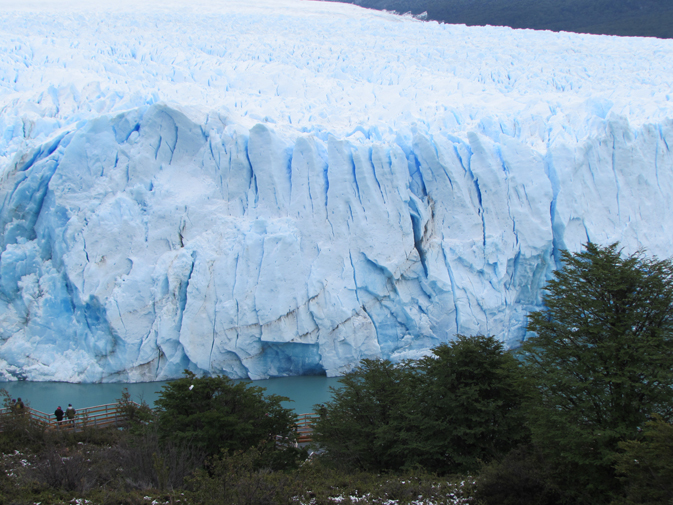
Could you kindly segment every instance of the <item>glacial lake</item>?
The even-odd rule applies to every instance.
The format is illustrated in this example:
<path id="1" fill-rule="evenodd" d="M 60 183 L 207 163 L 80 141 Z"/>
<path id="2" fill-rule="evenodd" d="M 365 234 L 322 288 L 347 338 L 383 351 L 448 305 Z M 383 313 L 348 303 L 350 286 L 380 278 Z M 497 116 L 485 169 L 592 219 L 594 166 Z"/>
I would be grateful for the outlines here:
<path id="1" fill-rule="evenodd" d="M 77 384 L 58 382 L 40 382 L 19 381 L 15 382 L 0 382 L 0 387 L 8 391 L 12 398 L 20 397 L 34 409 L 50 414 L 60 405 L 64 409 L 71 402 L 75 409 L 116 402 L 120 398 L 123 389 L 127 388 L 133 400 L 139 402 L 143 400 L 153 407 L 162 387 L 168 382 L 85 384 Z M 298 414 L 314 412 L 314 405 L 331 400 L 330 387 L 339 388 L 339 378 L 328 378 L 324 376 L 302 376 L 300 377 L 286 377 L 255 381 L 250 381 L 253 385 L 265 388 L 265 394 L 275 394 L 291 398 L 292 402 L 283 402 L 283 406 L 291 408 Z"/>

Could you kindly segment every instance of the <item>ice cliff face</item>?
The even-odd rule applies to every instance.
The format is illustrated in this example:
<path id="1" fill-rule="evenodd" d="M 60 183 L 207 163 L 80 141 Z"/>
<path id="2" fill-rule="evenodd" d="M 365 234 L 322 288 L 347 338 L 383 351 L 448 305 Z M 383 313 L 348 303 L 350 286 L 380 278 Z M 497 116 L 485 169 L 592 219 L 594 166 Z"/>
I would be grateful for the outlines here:
<path id="1" fill-rule="evenodd" d="M 439 113 L 396 109 L 399 100 L 423 101 L 424 84 L 414 82 L 386 99 L 387 83 L 374 85 L 372 109 L 380 119 L 344 124 L 347 107 L 337 91 L 298 106 L 295 122 L 236 113 L 236 106 L 201 102 L 198 110 L 134 95 L 121 111 L 114 109 L 130 92 L 96 84 L 94 95 L 64 81 L 39 95 L 21 87 L 21 70 L 4 96 L 2 153 L 5 160 L 0 176 L 0 370 L 6 378 L 77 381 L 139 381 L 178 377 L 184 369 L 249 378 L 322 373 L 341 375 L 363 358 L 383 357 L 395 360 L 417 357 L 457 334 L 491 333 L 514 346 L 525 336 L 525 314 L 541 306 L 541 289 L 555 267 L 560 249 L 576 250 L 588 240 L 603 244 L 620 240 L 629 252 L 641 247 L 662 257 L 669 257 L 673 239 L 668 223 L 673 222 L 673 113 L 661 99 L 667 80 L 655 73 L 634 84 L 628 80 L 607 99 L 605 89 L 590 89 L 583 95 L 541 73 L 536 85 L 550 88 L 526 103 L 526 89 L 501 81 L 510 61 L 490 69 L 495 92 L 485 104 L 479 79 L 441 77 L 427 86 L 473 83 L 470 102 Z M 394 23 L 415 31 L 451 29 L 329 4 L 315 18 L 338 26 L 339 15 L 362 23 L 380 39 Z M 509 50 L 538 35 L 496 29 L 486 32 L 460 28 L 464 40 L 489 32 Z M 305 97 L 322 86 L 353 86 L 353 102 L 372 79 L 348 81 L 342 71 L 329 81 L 302 84 Z M 287 80 L 278 76 L 281 88 L 250 90 L 247 99 L 260 94 L 277 119 L 287 104 L 271 106 Z M 673 44 L 633 40 L 634 47 L 650 51 L 650 44 L 671 56 Z M 194 76 L 192 98 L 204 81 Z M 314 48 L 312 63 L 327 53 Z M 15 39 L 14 54 L 26 51 Z M 151 25 L 152 17 L 131 17 Z M 404 64 L 392 73 L 404 77 Z M 596 48 L 608 38 L 594 37 Z M 382 110 L 395 109 L 388 121 Z M 151 92 L 165 88 L 154 82 Z M 188 27 L 189 16 L 178 13 Z"/>
<path id="2" fill-rule="evenodd" d="M 665 226 L 673 217 L 669 196 L 673 187 L 672 123 L 633 130 L 622 120 L 604 121 L 604 134 L 573 152 L 560 146 L 543 157 L 506 135 L 498 141 L 470 132 L 467 142 L 448 136 L 431 137 L 420 134 L 398 144 L 301 137 L 290 143 L 263 124 L 246 130 L 216 119 L 198 125 L 173 108 L 157 105 L 95 120 L 23 155 L 6 172 L 2 187 L 1 311 L 5 370 L 34 377 L 136 380 L 175 377 L 185 368 L 250 378 L 323 372 L 339 375 L 363 357 L 411 358 L 458 333 L 494 333 L 513 345 L 523 337 L 526 312 L 540 306 L 540 290 L 554 265 L 554 252 L 561 247 L 577 248 L 584 241 L 671 242 Z"/>

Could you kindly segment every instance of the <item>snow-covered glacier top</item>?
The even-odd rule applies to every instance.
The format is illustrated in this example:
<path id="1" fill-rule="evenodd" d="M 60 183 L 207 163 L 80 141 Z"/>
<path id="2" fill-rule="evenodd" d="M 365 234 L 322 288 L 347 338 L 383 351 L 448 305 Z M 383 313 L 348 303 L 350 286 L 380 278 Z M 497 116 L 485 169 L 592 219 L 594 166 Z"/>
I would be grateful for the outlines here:
<path id="1" fill-rule="evenodd" d="M 183 369 L 252 378 L 313 373 L 342 374 L 364 357 L 414 358 L 457 333 L 490 333 L 515 346 L 525 334 L 525 314 L 541 305 L 541 291 L 564 247 L 575 251 L 587 240 L 604 243 L 620 240 L 628 252 L 640 248 L 667 258 L 672 248 L 673 132 L 673 41 L 444 25 L 338 3 L 292 0 L 98 1 L 0 0 L 0 372 L 6 378 L 77 381 L 152 380 L 179 376 Z"/>

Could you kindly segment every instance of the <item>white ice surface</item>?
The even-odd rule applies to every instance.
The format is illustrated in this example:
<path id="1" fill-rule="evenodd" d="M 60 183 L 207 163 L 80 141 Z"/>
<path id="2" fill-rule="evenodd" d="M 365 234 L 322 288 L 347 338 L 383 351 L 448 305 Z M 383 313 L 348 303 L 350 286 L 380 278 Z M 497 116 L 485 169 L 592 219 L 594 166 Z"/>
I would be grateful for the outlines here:
<path id="1" fill-rule="evenodd" d="M 0 0 L 0 372 L 7 378 L 74 381 L 153 380 L 179 376 L 183 369 L 256 378 L 313 373 L 342 374 L 364 357 L 414 358 L 457 333 L 491 333 L 513 346 L 525 335 L 525 313 L 541 306 L 541 290 L 563 248 L 576 250 L 588 239 L 602 244 L 620 240 L 628 253 L 640 248 L 664 258 L 673 250 L 673 153 L 673 41 L 444 25 L 334 3 L 295 0 L 241 1 L 14 1 Z"/>

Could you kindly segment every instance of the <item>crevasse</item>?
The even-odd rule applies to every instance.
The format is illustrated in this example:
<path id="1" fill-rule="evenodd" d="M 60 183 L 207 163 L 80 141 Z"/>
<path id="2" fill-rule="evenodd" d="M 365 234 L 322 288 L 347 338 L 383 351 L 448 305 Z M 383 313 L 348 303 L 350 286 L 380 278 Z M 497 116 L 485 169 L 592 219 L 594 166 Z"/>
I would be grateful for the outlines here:
<path id="1" fill-rule="evenodd" d="M 251 378 L 318 373 L 341 375 L 363 358 L 381 357 L 396 360 L 417 357 L 457 334 L 490 333 L 514 347 L 525 335 L 525 313 L 541 306 L 541 289 L 553 270 L 557 248 L 578 249 L 587 239 L 602 243 L 620 240 L 629 251 L 642 247 L 664 257 L 672 242 L 664 224 L 673 220 L 668 194 L 673 186 L 672 121 L 635 128 L 614 114 L 603 120 L 603 133 L 579 143 L 549 142 L 544 156 L 512 137 L 470 132 L 465 141 L 451 136 L 416 133 L 411 143 L 355 138 L 322 140 L 309 134 L 289 139 L 263 123 L 247 130 L 227 124 L 214 114 L 201 125 L 167 105 L 156 104 L 83 122 L 56 139 L 15 158 L 0 181 L 0 221 L 4 230 L 0 260 L 0 369 L 6 378 L 76 381 L 142 381 L 179 377 L 183 369 Z"/>

